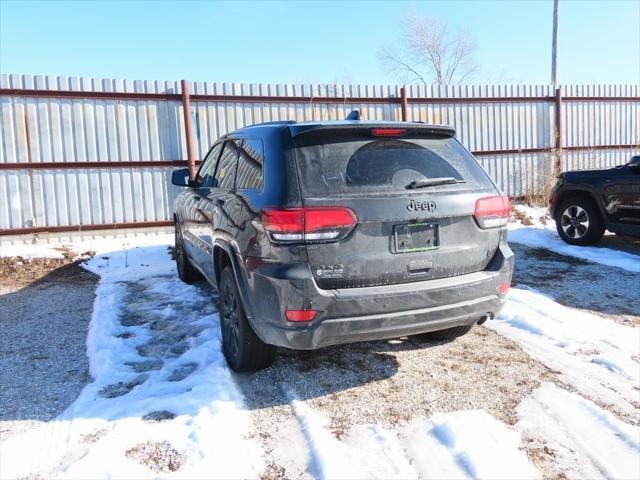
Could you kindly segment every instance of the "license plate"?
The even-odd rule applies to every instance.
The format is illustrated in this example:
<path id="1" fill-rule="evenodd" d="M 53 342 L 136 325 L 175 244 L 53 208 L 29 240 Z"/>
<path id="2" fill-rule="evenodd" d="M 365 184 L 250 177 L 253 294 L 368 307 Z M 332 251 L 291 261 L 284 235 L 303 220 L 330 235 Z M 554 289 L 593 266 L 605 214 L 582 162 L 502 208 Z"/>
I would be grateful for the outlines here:
<path id="1" fill-rule="evenodd" d="M 402 253 L 424 251 L 438 248 L 439 244 L 438 231 L 438 225 L 427 223 L 418 223 L 414 224 L 394 225 L 394 235 L 395 253 Z"/>

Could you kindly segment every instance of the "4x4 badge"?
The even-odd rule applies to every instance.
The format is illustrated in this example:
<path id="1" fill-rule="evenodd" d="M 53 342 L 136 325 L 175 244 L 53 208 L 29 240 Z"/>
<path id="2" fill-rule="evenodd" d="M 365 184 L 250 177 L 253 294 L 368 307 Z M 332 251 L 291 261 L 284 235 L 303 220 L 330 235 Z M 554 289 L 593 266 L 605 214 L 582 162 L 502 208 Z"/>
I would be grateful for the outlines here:
<path id="1" fill-rule="evenodd" d="M 421 211 L 434 212 L 436 209 L 436 203 L 433 201 L 424 201 L 420 202 L 420 201 L 416 202 L 415 200 L 411 200 L 407 208 L 408 211 Z"/>

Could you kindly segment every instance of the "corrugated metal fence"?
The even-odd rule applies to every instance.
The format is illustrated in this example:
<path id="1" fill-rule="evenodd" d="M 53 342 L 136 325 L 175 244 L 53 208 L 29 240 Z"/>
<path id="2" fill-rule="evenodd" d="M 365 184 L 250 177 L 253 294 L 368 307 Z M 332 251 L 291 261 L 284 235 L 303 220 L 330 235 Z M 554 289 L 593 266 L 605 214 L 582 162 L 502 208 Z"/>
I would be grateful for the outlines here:
<path id="1" fill-rule="evenodd" d="M 168 226 L 176 190 L 170 183 L 170 169 L 186 165 L 187 151 L 181 82 L 104 80 L 90 78 L 1 75 L 0 80 L 0 235 L 141 227 Z M 342 86 L 193 83 L 188 84 L 194 143 L 194 156 L 199 159 L 217 137 L 245 125 L 274 120 L 343 119 L 352 109 L 359 109 L 364 119 L 420 121 L 453 125 L 461 142 L 470 149 L 505 192 L 512 196 L 523 196 L 542 192 L 560 162 L 561 169 L 589 169 L 625 163 L 634 154 L 640 153 L 640 86 L 564 86 L 560 92 L 549 86 L 478 86 L 416 87 L 353 85 Z"/>

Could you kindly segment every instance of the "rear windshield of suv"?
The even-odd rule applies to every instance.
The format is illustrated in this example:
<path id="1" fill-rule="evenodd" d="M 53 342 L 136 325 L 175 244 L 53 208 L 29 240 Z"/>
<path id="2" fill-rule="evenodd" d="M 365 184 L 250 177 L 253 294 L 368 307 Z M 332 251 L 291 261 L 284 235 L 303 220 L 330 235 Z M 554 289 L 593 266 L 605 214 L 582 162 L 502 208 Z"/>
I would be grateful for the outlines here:
<path id="1" fill-rule="evenodd" d="M 366 133 L 358 135 L 312 133 L 297 138 L 296 156 L 300 180 L 305 194 L 313 195 L 406 192 L 408 185 L 415 181 L 443 178 L 455 178 L 459 183 L 427 187 L 429 191 L 491 189 L 492 185 L 486 173 L 470 154 L 453 138 L 388 138 L 372 137 Z"/>

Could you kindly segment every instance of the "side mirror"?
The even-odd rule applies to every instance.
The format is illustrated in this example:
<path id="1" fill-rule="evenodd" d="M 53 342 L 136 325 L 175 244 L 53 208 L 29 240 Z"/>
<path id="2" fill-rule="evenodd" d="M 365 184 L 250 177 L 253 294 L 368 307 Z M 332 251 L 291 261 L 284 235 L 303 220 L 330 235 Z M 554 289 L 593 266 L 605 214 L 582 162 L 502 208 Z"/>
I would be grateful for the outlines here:
<path id="1" fill-rule="evenodd" d="M 189 178 L 189 168 L 174 170 L 172 173 L 172 184 L 181 187 L 185 187 L 190 185 Z"/>
<path id="2" fill-rule="evenodd" d="M 635 169 L 640 170 L 640 155 L 635 155 L 637 156 L 633 156 L 631 160 L 628 164 L 631 168 Z"/>

